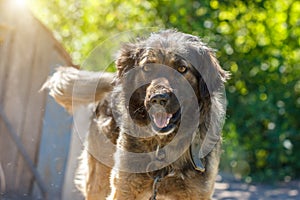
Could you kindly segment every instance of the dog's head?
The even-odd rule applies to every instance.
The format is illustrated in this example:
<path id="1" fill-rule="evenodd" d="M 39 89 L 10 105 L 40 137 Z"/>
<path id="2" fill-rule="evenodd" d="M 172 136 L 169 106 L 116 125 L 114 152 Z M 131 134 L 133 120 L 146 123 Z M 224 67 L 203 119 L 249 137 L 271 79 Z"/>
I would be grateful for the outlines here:
<path id="1" fill-rule="evenodd" d="M 168 30 L 153 34 L 146 40 L 140 40 L 133 43 L 125 44 L 121 50 L 116 62 L 119 78 L 124 86 L 125 93 L 128 91 L 129 102 L 128 107 L 130 115 L 134 122 L 140 125 L 151 126 L 153 131 L 158 135 L 167 135 L 175 131 L 181 123 L 182 111 L 183 106 L 189 107 L 190 101 L 196 95 L 196 102 L 201 114 L 199 122 L 203 122 L 205 117 L 209 117 L 208 114 L 211 104 L 210 96 L 221 87 L 222 87 L 227 75 L 225 71 L 221 69 L 214 55 L 213 50 L 204 45 L 197 37 L 191 35 L 178 32 L 172 30 Z M 187 84 L 193 89 L 193 95 L 186 91 Z"/>

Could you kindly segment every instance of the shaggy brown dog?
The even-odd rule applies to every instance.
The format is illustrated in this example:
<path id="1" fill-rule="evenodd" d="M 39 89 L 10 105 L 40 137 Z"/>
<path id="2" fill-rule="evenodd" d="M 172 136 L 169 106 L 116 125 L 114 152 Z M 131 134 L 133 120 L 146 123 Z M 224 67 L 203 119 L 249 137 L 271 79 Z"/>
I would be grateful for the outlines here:
<path id="1" fill-rule="evenodd" d="M 84 103 L 93 102 L 96 106 L 94 118 L 91 122 L 87 145 L 87 149 L 83 154 L 81 165 L 79 184 L 87 199 L 127 200 L 154 199 L 164 199 L 177 200 L 188 199 L 193 200 L 210 199 L 213 193 L 215 178 L 217 174 L 221 150 L 221 129 L 225 113 L 225 105 L 223 93 L 223 86 L 228 74 L 220 67 L 214 55 L 213 50 L 209 48 L 194 36 L 170 30 L 152 34 L 148 39 L 142 39 L 123 45 L 116 60 L 118 74 L 84 72 L 71 68 L 60 68 L 53 77 L 44 85 L 50 89 L 50 94 L 62 105 L 71 111 L 72 103 L 78 105 Z M 77 91 L 72 93 L 74 86 Z"/>

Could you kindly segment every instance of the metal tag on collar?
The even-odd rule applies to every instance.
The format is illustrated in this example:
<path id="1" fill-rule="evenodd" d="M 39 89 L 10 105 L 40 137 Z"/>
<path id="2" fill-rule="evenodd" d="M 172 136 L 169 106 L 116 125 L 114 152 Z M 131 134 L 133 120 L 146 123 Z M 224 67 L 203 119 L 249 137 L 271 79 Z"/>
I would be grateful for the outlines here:
<path id="1" fill-rule="evenodd" d="M 205 168 L 199 156 L 199 152 L 201 147 L 199 143 L 192 143 L 190 147 L 190 154 L 192 163 L 194 167 L 197 171 L 204 172 L 205 170 Z"/>

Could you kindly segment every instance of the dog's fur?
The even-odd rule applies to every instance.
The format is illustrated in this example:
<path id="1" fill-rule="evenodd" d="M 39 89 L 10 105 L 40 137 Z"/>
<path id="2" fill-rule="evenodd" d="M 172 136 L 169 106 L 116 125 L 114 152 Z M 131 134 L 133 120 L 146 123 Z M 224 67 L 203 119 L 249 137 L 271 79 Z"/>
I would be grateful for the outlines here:
<path id="1" fill-rule="evenodd" d="M 96 105 L 94 118 L 91 123 L 87 144 L 87 151 L 83 151 L 80 174 L 80 188 L 88 200 L 99 199 L 114 200 L 149 199 L 154 192 L 152 188 L 154 180 L 159 176 L 160 180 L 157 186 L 157 199 L 189 199 L 193 200 L 210 199 L 213 193 L 215 179 L 218 170 L 221 142 L 220 129 L 225 110 L 224 106 L 220 102 L 220 92 L 228 75 L 219 65 L 215 57 L 214 52 L 194 36 L 170 30 L 152 34 L 148 39 L 140 39 L 134 42 L 123 45 L 116 59 L 117 74 L 105 73 L 99 76 L 100 84 L 95 84 L 95 74 L 68 68 L 60 68 L 56 74 L 46 82 L 45 87 L 50 88 L 50 94 L 62 105 L 72 112 L 72 99 L 79 104 L 91 102 Z M 169 152 L 165 152 L 165 157 L 179 157 L 173 162 L 163 166 L 157 165 L 158 169 L 154 171 L 135 173 L 126 171 L 135 162 L 127 157 L 122 155 L 122 151 L 137 153 L 154 152 L 167 146 L 175 138 L 182 119 L 174 117 L 179 112 L 184 117 L 183 107 L 189 111 L 190 96 L 186 97 L 180 102 L 174 92 L 185 84 L 186 80 L 193 90 L 200 113 L 193 136 L 195 137 L 191 145 L 204 145 L 204 140 L 211 140 L 213 147 L 201 157 L 204 169 L 197 170 L 193 161 L 190 150 L 181 148 L 182 143 L 172 144 Z M 99 135 L 104 136 L 112 144 L 117 146 L 116 151 L 105 152 L 103 141 L 99 141 Z M 105 154 L 114 154 L 113 168 L 99 161 L 98 157 Z M 147 168 L 155 158 L 150 157 L 138 167 Z M 175 75 L 170 77 L 168 70 L 162 65 L 179 72 L 181 76 Z M 76 93 L 70 94 L 75 82 L 79 82 L 79 88 Z M 139 81 L 148 82 L 139 86 Z M 91 90 L 95 90 L 95 94 L 91 96 Z M 129 90 L 136 88 L 133 92 Z M 145 137 L 136 137 L 141 135 Z"/>

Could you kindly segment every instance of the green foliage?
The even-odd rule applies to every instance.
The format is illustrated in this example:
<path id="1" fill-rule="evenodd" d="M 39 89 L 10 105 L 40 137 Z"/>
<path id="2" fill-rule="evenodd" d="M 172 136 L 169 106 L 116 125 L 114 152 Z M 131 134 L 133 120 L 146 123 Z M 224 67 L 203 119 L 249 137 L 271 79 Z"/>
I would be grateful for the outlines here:
<path id="1" fill-rule="evenodd" d="M 31 7 L 36 16 L 40 19 L 53 31 L 55 37 L 62 42 L 67 51 L 70 52 L 72 58 L 75 64 L 79 64 L 83 62 L 90 52 L 100 43 L 112 36 L 121 32 L 135 29 L 144 28 L 147 26 L 157 26 L 162 23 L 156 16 L 155 10 L 151 9 L 151 6 L 149 2 L 141 0 L 134 1 L 94 0 L 84 1 L 86 0 L 41 0 L 39 1 L 33 1 Z M 94 69 L 100 69 L 96 66 L 89 66 Z"/>
<path id="2" fill-rule="evenodd" d="M 207 1 L 178 1 L 174 2 L 154 0 L 152 2 L 158 12 L 158 16 L 165 22 L 167 27 L 176 27 L 180 30 L 202 36 L 203 40 L 218 50 L 217 55 L 223 67 L 232 72 L 232 78 L 227 85 L 228 111 L 228 117 L 224 130 L 224 152 L 222 166 L 223 170 L 228 170 L 232 172 L 238 177 L 247 177 L 247 182 L 253 178 L 257 180 L 266 180 L 289 179 L 300 175 L 300 158 L 298 153 L 300 149 L 300 137 L 299 133 L 300 125 L 298 118 L 300 114 L 300 62 L 299 38 L 300 34 L 300 2 L 289 0 L 267 0 L 245 1 L 238 0 L 232 1 L 227 0 L 219 1 L 215 0 Z"/>
<path id="3" fill-rule="evenodd" d="M 157 26 L 169 28 L 173 28 L 202 37 L 204 42 L 217 49 L 217 55 L 222 66 L 233 74 L 227 85 L 228 111 L 227 120 L 224 129 L 224 152 L 221 166 L 223 170 L 232 172 L 238 177 L 244 178 L 248 181 L 254 180 L 274 180 L 283 179 L 288 180 L 292 177 L 300 177 L 300 157 L 298 153 L 300 149 L 300 125 L 298 117 L 300 116 L 300 50 L 300 2 L 291 0 L 255 0 L 251 1 L 239 0 L 205 0 L 201 1 L 189 0 L 165 1 L 156 0 L 142 1 L 120 1 L 104 0 L 74 1 L 45 0 L 34 3 L 34 9 L 39 17 L 53 30 L 56 37 L 61 40 L 76 62 L 80 63 L 84 58 L 99 42 L 118 32 L 140 27 Z"/>

